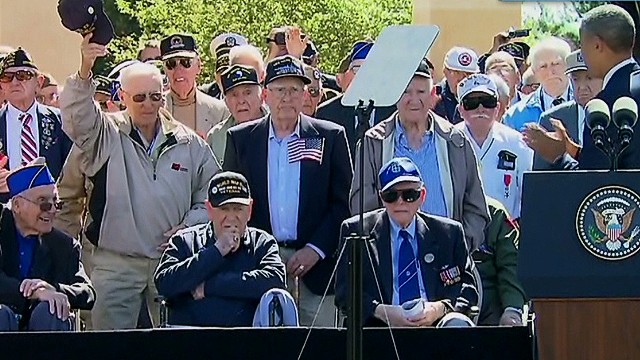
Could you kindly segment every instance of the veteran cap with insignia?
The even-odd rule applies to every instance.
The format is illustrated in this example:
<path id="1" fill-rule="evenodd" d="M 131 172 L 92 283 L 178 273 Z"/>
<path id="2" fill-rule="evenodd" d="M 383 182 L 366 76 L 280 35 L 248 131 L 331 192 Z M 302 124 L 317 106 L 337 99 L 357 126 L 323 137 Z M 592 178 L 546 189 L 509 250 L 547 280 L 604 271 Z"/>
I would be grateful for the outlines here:
<path id="1" fill-rule="evenodd" d="M 111 96 L 111 87 L 112 79 L 102 75 L 97 75 L 93 77 L 93 81 L 95 82 L 96 88 L 96 93 L 99 93 Z"/>
<path id="2" fill-rule="evenodd" d="M 584 60 L 580 50 L 576 50 L 565 57 L 567 67 L 564 74 L 568 74 L 577 71 L 587 71 L 587 66 Z"/>
<path id="3" fill-rule="evenodd" d="M 318 51 L 314 43 L 310 40 L 307 43 L 306 47 L 302 55 L 302 59 L 305 64 L 310 65 L 313 63 L 314 58 L 318 55 Z"/>
<path id="4" fill-rule="evenodd" d="M 238 173 L 226 171 L 215 174 L 209 183 L 208 194 L 208 200 L 213 207 L 218 207 L 232 203 L 236 204 L 249 205 L 251 202 L 250 188 L 248 182 L 244 176 Z"/>
<path id="5" fill-rule="evenodd" d="M 31 58 L 30 54 L 23 49 L 19 47 L 14 51 L 10 53 L 2 60 L 1 69 L 0 73 L 1 73 L 10 68 L 15 68 L 23 67 L 35 69 L 37 70 L 38 68 Z"/>
<path id="6" fill-rule="evenodd" d="M 162 60 L 179 57 L 186 58 L 195 58 L 198 54 L 198 49 L 196 41 L 192 35 L 186 34 L 172 34 L 161 40 L 160 48 Z"/>
<path id="7" fill-rule="evenodd" d="M 8 175 L 6 181 L 10 196 L 13 197 L 20 194 L 25 191 L 36 187 L 55 184 L 55 182 L 49 170 L 43 157 L 38 157 L 30 163 L 14 170 Z"/>
<path id="8" fill-rule="evenodd" d="M 219 51 L 223 49 L 227 49 L 227 54 L 229 49 L 235 46 L 246 45 L 248 44 L 247 38 L 239 34 L 233 33 L 224 33 L 217 36 L 211 41 L 210 46 L 210 51 L 212 55 L 217 57 L 220 56 Z"/>
<path id="9" fill-rule="evenodd" d="M 413 161 L 406 157 L 398 157 L 392 159 L 384 165 L 382 167 L 378 175 L 381 186 L 381 191 L 383 192 L 389 189 L 393 186 L 401 182 L 413 182 L 422 183 L 422 177 L 417 167 Z"/>
<path id="10" fill-rule="evenodd" d="M 478 60 L 478 56 L 475 51 L 467 48 L 455 46 L 450 49 L 445 55 L 444 65 L 447 69 L 469 73 L 475 73 L 479 72 Z"/>
<path id="11" fill-rule="evenodd" d="M 301 61 L 289 55 L 284 55 L 273 59 L 267 63 L 265 81 L 264 79 L 265 86 L 275 80 L 286 77 L 291 77 L 298 78 L 304 82 L 304 84 L 309 84 L 312 80 L 305 76 L 303 65 Z"/>
<path id="12" fill-rule="evenodd" d="M 103 0 L 59 0 L 57 10 L 62 22 L 63 26 L 68 29 L 79 33 L 84 36 L 89 33 L 94 33 L 90 42 L 105 45 L 109 43 L 114 37 L 114 31 L 113 26 L 109 18 L 104 11 Z"/>
<path id="13" fill-rule="evenodd" d="M 230 49 L 228 48 L 221 48 L 216 55 L 215 66 L 215 70 L 217 74 L 224 72 L 228 68 L 230 63 L 230 59 L 229 55 Z"/>
<path id="14" fill-rule="evenodd" d="M 432 71 L 427 59 L 423 59 L 420 63 L 414 74 L 414 76 L 416 76 L 428 78 L 432 78 L 432 74 L 431 73 Z"/>
<path id="15" fill-rule="evenodd" d="M 222 89 L 224 93 L 226 93 L 233 88 L 240 85 L 247 84 L 256 85 L 260 85 L 260 84 L 256 70 L 252 67 L 241 65 L 234 65 L 229 68 L 221 75 L 222 85 Z"/>
<path id="16" fill-rule="evenodd" d="M 498 98 L 497 86 L 495 82 L 488 76 L 484 74 L 473 74 L 459 82 L 457 90 L 458 98 L 461 100 L 471 93 L 478 92 L 484 93 Z"/>

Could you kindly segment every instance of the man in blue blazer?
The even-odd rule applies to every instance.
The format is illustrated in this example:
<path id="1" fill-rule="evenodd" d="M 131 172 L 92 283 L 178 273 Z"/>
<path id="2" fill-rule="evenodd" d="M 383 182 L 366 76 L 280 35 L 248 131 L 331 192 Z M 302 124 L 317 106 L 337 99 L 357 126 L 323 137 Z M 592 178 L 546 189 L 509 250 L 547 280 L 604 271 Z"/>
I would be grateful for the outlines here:
<path id="1" fill-rule="evenodd" d="M 53 176 L 57 178 L 71 148 L 72 142 L 62 130 L 60 113 L 58 109 L 40 104 L 36 100 L 36 93 L 42 78 L 35 63 L 25 50 L 20 48 L 7 55 L 0 65 L 0 87 L 3 91 L 7 100 L 7 105 L 0 110 L 0 169 L 0 202 L 7 202 L 7 191 L 4 181 L 9 171 L 32 161 L 38 157 L 44 157 Z"/>
<path id="2" fill-rule="evenodd" d="M 363 292 L 362 297 L 364 326 L 418 327 L 423 326 L 473 326 L 471 320 L 466 316 L 477 303 L 478 295 L 472 273 L 474 264 L 470 259 L 465 243 L 463 228 L 459 222 L 445 218 L 420 212 L 420 206 L 425 200 L 428 191 L 425 187 L 418 169 L 409 158 L 394 158 L 383 166 L 379 174 L 381 189 L 379 194 L 385 207 L 364 214 L 364 234 L 369 237 L 363 257 Z M 349 306 L 347 296 L 350 291 L 348 279 L 349 256 L 347 251 L 340 258 L 336 274 L 336 305 L 344 312 Z M 344 246 L 345 237 L 358 232 L 359 217 L 355 216 L 343 222 L 340 237 Z"/>
<path id="3" fill-rule="evenodd" d="M 635 35 L 635 24 L 630 14 L 621 7 L 614 5 L 603 5 L 590 10 L 583 18 L 580 30 L 581 50 L 590 76 L 604 79 L 603 90 L 597 94 L 596 98 L 603 100 L 611 109 L 617 99 L 624 96 L 632 96 L 630 89 L 630 82 L 631 74 L 640 70 L 640 65 L 632 58 Z M 555 165 L 564 168 L 596 169 L 609 169 L 609 161 L 606 155 L 594 146 L 589 130 L 585 125 L 583 136 L 583 147 L 576 160 L 566 153 L 557 159 Z M 637 133 L 639 126 L 635 125 L 636 135 L 628 148 L 621 153 L 619 160 L 619 169 L 640 169 L 640 137 Z M 617 128 L 612 122 L 606 130 L 608 136 L 613 142 L 617 142 Z M 635 97 L 636 103 L 640 100 Z"/>

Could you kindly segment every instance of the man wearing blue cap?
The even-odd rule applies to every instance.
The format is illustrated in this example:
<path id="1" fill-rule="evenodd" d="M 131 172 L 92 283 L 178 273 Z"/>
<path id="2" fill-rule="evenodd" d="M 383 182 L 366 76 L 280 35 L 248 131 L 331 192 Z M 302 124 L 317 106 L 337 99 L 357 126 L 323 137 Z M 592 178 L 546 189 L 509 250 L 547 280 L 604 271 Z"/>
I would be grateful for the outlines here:
<path id="1" fill-rule="evenodd" d="M 334 266 L 333 255 L 337 249 L 339 223 L 349 216 L 348 195 L 352 174 L 351 160 L 344 129 L 333 123 L 309 117 L 303 114 L 305 86 L 311 82 L 305 75 L 301 61 L 291 56 L 287 55 L 272 59 L 267 66 L 263 96 L 271 114 L 259 120 L 242 123 L 228 130 L 223 169 L 243 174 L 248 180 L 253 193 L 254 205 L 250 225 L 273 234 L 280 246 L 280 254 L 287 264 L 289 291 L 295 290 L 296 279 L 300 278 L 300 320 L 303 325 L 312 325 L 317 309 L 322 306 L 315 326 L 332 326 L 334 317 L 333 301 L 328 298 L 322 302 Z"/>
<path id="2" fill-rule="evenodd" d="M 351 151 L 352 158 L 354 158 L 356 144 L 358 140 L 356 115 L 354 107 L 343 106 L 341 102 L 343 95 L 339 95 L 327 101 L 319 106 L 316 113 L 317 118 L 328 120 L 343 126 L 345 128 Z M 364 63 L 369 52 L 373 46 L 373 42 L 369 41 L 359 41 L 354 44 L 349 55 L 349 65 L 343 75 L 338 75 L 338 83 L 344 92 L 346 92 L 359 69 Z M 397 110 L 394 105 L 389 107 L 375 107 L 371 115 L 373 121 L 371 126 L 391 116 Z"/>
<path id="3" fill-rule="evenodd" d="M 446 326 L 474 326 L 466 315 L 478 301 L 478 294 L 474 284 L 472 272 L 473 265 L 466 247 L 462 226 L 459 222 L 437 216 L 425 214 L 419 210 L 429 191 L 424 185 L 418 167 L 408 158 L 394 158 L 383 166 L 378 176 L 381 186 L 379 194 L 385 207 L 364 214 L 364 233 L 372 237 L 366 244 L 373 265 L 369 266 L 369 259 L 365 255 L 363 267 L 363 326 L 380 326 L 384 324 L 394 327 Z M 348 308 L 347 295 L 349 291 L 348 278 L 348 256 L 344 253 L 339 261 L 336 276 L 336 304 L 343 312 Z M 358 233 L 359 217 L 355 216 L 342 222 L 340 237 L 342 245 L 350 234 Z"/>
<path id="4" fill-rule="evenodd" d="M 12 172 L 7 179 L 11 197 L 11 205 L 0 208 L 0 331 L 32 330 L 37 331 L 72 330 L 72 322 L 69 315 L 70 309 L 91 309 L 95 300 L 95 292 L 80 262 L 80 244 L 72 238 L 52 226 L 59 204 L 53 178 L 42 158 L 38 158 L 35 162 Z"/>

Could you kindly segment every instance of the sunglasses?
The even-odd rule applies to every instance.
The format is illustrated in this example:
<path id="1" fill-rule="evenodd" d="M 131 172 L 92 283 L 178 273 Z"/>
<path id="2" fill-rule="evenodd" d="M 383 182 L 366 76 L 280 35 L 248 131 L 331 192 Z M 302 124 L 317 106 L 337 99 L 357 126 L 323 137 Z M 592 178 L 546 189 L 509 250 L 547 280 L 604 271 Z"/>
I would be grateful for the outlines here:
<path id="1" fill-rule="evenodd" d="M 498 102 L 497 98 L 488 96 L 478 97 L 468 98 L 462 99 L 462 104 L 464 109 L 468 111 L 477 109 L 481 104 L 485 108 L 489 109 L 493 109 L 497 106 Z"/>
<path id="2" fill-rule="evenodd" d="M 181 58 L 179 59 L 169 59 L 164 62 L 164 63 L 168 70 L 172 70 L 176 68 L 178 64 L 179 63 L 183 68 L 187 69 L 191 67 L 193 63 L 193 59 L 187 58 Z"/>
<path id="3" fill-rule="evenodd" d="M 17 196 L 35 205 L 39 206 L 39 210 L 43 212 L 49 212 L 53 207 L 57 210 L 61 210 L 62 206 L 62 202 L 58 200 L 50 201 L 37 202 L 22 196 Z"/>
<path id="4" fill-rule="evenodd" d="M 0 82 L 4 83 L 8 83 L 12 82 L 14 78 L 16 78 L 20 81 L 27 81 L 32 79 L 36 74 L 30 71 L 22 70 L 18 70 L 20 71 L 12 72 L 3 72 L 0 76 Z"/>
<path id="5" fill-rule="evenodd" d="M 389 190 L 385 191 L 380 194 L 382 200 L 386 203 L 393 203 L 397 201 L 401 197 L 403 201 L 408 203 L 412 203 L 419 199 L 421 194 L 421 189 L 404 189 L 402 190 L 395 190 L 397 191 Z"/>
<path id="6" fill-rule="evenodd" d="M 135 95 L 128 93 L 132 96 L 132 100 L 137 103 L 141 103 L 145 101 L 148 97 L 153 102 L 158 102 L 162 101 L 164 95 L 160 92 L 151 92 L 153 93 L 148 93 L 133 94 Z M 123 90 L 123 92 L 127 92 L 125 91 Z"/>
<path id="7" fill-rule="evenodd" d="M 321 92 L 319 88 L 307 88 L 307 90 L 310 96 L 314 98 L 321 96 Z"/>

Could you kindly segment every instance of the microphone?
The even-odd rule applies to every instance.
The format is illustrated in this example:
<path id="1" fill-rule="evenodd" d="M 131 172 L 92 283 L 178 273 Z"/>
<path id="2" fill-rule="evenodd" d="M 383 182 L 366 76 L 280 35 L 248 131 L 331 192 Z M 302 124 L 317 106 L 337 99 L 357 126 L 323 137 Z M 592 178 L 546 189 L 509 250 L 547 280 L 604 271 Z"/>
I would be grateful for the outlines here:
<path id="1" fill-rule="evenodd" d="M 602 99 L 592 99 L 587 104 L 585 109 L 586 125 L 590 130 L 590 133 L 596 147 L 608 154 L 608 150 L 605 145 L 608 141 L 606 131 L 605 129 L 610 125 L 610 113 L 608 105 Z"/>
<path id="2" fill-rule="evenodd" d="M 620 97 L 615 102 L 613 106 L 613 122 L 618 129 L 618 137 L 621 147 L 621 151 L 629 145 L 634 135 L 634 127 L 638 118 L 638 106 L 634 99 L 627 97 Z"/>

